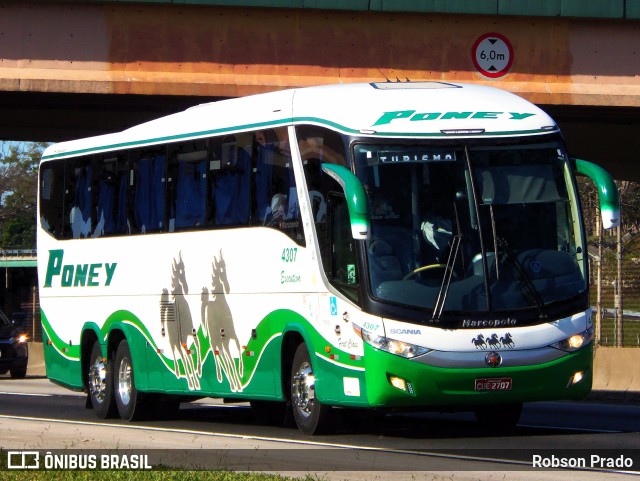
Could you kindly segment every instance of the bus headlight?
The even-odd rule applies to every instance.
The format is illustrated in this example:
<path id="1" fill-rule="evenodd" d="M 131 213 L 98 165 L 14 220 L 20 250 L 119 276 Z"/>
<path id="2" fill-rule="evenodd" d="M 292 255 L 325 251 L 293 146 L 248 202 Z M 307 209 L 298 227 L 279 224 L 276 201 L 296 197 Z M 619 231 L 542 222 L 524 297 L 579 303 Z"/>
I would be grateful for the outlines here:
<path id="1" fill-rule="evenodd" d="M 411 358 L 425 354 L 430 351 L 430 349 L 405 342 L 377 335 L 362 329 L 361 334 L 363 341 L 375 348 L 396 355 L 407 358 Z"/>
<path id="2" fill-rule="evenodd" d="M 567 338 L 553 344 L 550 346 L 567 352 L 572 352 L 577 350 L 589 344 L 593 339 L 593 332 L 590 328 L 580 333 L 573 335 Z"/>

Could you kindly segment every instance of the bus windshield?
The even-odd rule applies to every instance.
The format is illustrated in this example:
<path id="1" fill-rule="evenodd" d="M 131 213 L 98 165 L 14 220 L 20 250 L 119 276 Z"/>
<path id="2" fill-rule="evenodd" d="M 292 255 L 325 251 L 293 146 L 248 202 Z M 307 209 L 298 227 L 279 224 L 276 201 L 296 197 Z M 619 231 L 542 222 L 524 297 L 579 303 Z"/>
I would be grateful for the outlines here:
<path id="1" fill-rule="evenodd" d="M 444 147 L 429 142 L 356 144 L 354 150 L 356 173 L 364 185 L 369 201 L 371 236 L 367 242 L 368 280 L 372 296 L 379 301 L 430 310 L 434 321 L 448 313 L 503 312 L 528 310 L 542 318 L 547 304 L 572 297 L 586 290 L 586 262 L 577 199 L 568 158 L 560 142 L 488 144 Z"/>

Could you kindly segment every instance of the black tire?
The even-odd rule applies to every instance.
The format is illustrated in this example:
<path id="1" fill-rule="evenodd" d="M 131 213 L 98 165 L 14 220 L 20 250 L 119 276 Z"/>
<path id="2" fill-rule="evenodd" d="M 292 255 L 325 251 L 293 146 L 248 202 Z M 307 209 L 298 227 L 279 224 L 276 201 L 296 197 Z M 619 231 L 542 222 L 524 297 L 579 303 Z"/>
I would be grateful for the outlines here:
<path id="1" fill-rule="evenodd" d="M 143 401 L 143 394 L 138 391 L 135 386 L 133 363 L 131 354 L 127 340 L 122 340 L 118 346 L 115 359 L 113 381 L 115 399 L 118 413 L 122 419 L 130 421 L 141 419 L 144 410 Z"/>
<path id="2" fill-rule="evenodd" d="M 483 431 L 493 434 L 507 434 L 514 431 L 519 421 L 522 411 L 523 403 L 513 403 L 515 404 L 493 405 L 478 407 L 475 412 L 476 420 Z"/>
<path id="3" fill-rule="evenodd" d="M 331 407 L 323 404 L 315 397 L 315 378 L 311 361 L 306 344 L 302 343 L 298 347 L 295 353 L 293 360 L 290 379 L 290 396 L 294 419 L 298 427 L 303 433 L 311 435 L 325 433 L 330 430 Z"/>
<path id="4" fill-rule="evenodd" d="M 9 369 L 0 369 L 0 375 L 3 375 L 7 373 L 8 371 L 9 373 Z"/>
<path id="5" fill-rule="evenodd" d="M 116 417 L 117 413 L 115 400 L 113 392 L 113 368 L 111 360 L 103 358 L 99 342 L 97 340 L 92 348 L 87 368 L 87 384 L 88 396 L 91 406 L 98 417 L 104 419 Z"/>
<path id="6" fill-rule="evenodd" d="M 10 371 L 10 375 L 12 379 L 23 379 L 26 377 L 27 369 L 26 367 L 22 368 L 11 368 Z"/>

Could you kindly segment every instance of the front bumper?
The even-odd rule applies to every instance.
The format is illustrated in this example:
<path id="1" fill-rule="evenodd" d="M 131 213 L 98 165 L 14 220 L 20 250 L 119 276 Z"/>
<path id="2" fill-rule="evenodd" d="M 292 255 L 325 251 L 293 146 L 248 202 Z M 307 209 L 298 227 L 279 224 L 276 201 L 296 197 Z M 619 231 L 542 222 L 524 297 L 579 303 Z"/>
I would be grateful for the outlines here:
<path id="1" fill-rule="evenodd" d="M 506 367 L 457 368 L 432 366 L 381 351 L 365 344 L 365 368 L 366 389 L 368 404 L 373 407 L 427 407 L 474 406 L 557 400 L 578 400 L 584 398 L 591 390 L 593 374 L 593 342 L 581 349 L 548 362 L 530 365 Z M 475 391 L 475 380 L 485 378 L 509 378 L 513 381 L 510 389 L 501 391 Z M 399 378 L 405 381 L 408 388 L 404 391 L 391 384 L 391 378 Z M 576 372 L 582 372 L 582 380 L 572 384 L 572 380 Z"/>

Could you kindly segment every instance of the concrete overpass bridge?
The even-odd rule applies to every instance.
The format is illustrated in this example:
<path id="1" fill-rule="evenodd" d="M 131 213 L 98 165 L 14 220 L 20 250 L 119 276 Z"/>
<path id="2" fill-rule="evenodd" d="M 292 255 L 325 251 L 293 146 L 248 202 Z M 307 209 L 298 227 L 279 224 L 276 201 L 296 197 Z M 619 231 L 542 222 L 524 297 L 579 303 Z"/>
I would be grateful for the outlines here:
<path id="1" fill-rule="evenodd" d="M 0 138 L 15 140 L 60 140 L 112 131 L 205 101 L 285 88 L 338 82 L 402 80 L 440 80 L 490 84 L 516 93 L 544 107 L 560 123 L 572 154 L 601 163 L 619 179 L 640 180 L 640 0 L 542 0 L 538 1 L 490 0 L 170 0 L 74 1 L 0 1 Z"/>

